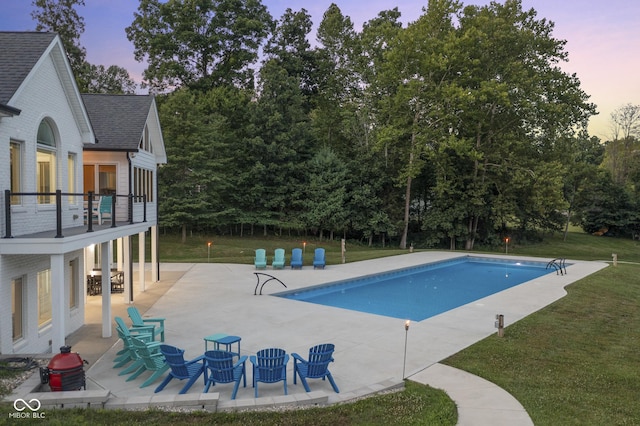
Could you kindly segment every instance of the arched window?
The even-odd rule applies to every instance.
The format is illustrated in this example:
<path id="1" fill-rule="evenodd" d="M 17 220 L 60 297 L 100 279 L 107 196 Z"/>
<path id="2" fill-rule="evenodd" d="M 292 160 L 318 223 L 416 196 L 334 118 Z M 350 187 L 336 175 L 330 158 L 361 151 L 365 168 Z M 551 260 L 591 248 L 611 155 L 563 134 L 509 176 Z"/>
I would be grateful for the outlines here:
<path id="1" fill-rule="evenodd" d="M 43 204 L 49 204 L 53 203 L 55 198 L 49 194 L 55 192 L 56 188 L 56 140 L 52 126 L 47 120 L 43 120 L 39 126 L 37 136 L 37 166 L 36 170 L 37 176 L 37 192 L 44 194 L 38 196 L 38 203 Z"/>

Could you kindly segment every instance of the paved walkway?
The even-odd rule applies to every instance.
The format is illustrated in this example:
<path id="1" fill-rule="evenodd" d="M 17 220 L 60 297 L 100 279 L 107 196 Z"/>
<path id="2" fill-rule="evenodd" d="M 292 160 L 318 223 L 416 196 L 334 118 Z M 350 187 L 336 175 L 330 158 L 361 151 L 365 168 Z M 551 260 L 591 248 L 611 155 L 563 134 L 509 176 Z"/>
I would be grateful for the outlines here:
<path id="1" fill-rule="evenodd" d="M 335 394 L 327 381 L 312 381 L 312 391 L 327 393 L 330 403 L 344 401 L 362 394 L 362 389 L 374 389 L 402 382 L 403 369 L 409 379 L 445 390 L 458 406 L 460 425 L 524 425 L 532 423 L 523 407 L 508 393 L 489 382 L 437 362 L 496 332 L 494 322 L 496 313 L 504 314 L 506 326 L 564 296 L 564 286 L 607 266 L 600 262 L 571 261 L 567 275 L 561 276 L 553 272 L 540 278 L 426 320 L 412 323 L 409 332 L 405 334 L 404 321 L 396 319 L 268 296 L 284 289 L 275 280 L 264 286 L 263 296 L 254 296 L 256 277 L 252 265 L 218 264 L 161 264 L 161 282 L 146 285 L 146 292 L 136 294 L 134 303 L 145 317 L 166 317 L 166 342 L 184 349 L 187 360 L 204 352 L 203 337 L 218 332 L 241 336 L 242 354 L 253 354 L 264 347 L 277 347 L 306 356 L 309 347 L 319 343 L 332 342 L 337 346 L 331 370 L 341 392 Z M 156 384 L 142 389 L 138 387 L 140 379 L 128 383 L 112 369 L 112 362 L 121 346 L 115 332 L 112 338 L 100 338 L 100 297 L 88 297 L 87 325 L 66 340 L 90 365 L 88 372 L 88 389 L 107 389 L 118 399 L 153 395 Z M 324 270 L 313 270 L 310 266 L 300 270 L 265 271 L 280 279 L 290 290 L 461 256 L 455 252 L 420 252 L 400 256 L 329 266 Z M 266 385 L 260 384 L 260 396 L 277 398 L 283 393 L 282 384 Z M 113 294 L 113 314 L 128 319 L 123 295 Z M 239 390 L 236 403 L 254 403 L 253 390 L 250 385 Z M 231 385 L 216 385 L 221 404 L 230 404 Z M 293 384 L 290 364 L 288 390 L 293 395 L 305 395 L 302 386 Z M 183 385 L 174 379 L 161 394 L 176 394 Z M 201 382 L 197 382 L 188 393 L 195 396 L 202 391 Z M 407 340 L 406 365 L 404 361 L 405 336 Z"/>

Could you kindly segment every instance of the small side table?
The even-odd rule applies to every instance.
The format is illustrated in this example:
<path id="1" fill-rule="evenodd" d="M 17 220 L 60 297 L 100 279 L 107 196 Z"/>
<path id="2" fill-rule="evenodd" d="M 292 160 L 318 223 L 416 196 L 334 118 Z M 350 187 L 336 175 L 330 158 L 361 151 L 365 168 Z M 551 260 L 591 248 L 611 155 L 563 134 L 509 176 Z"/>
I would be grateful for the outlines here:
<path id="1" fill-rule="evenodd" d="M 204 337 L 205 345 L 205 353 L 208 349 L 208 343 L 213 341 L 214 345 L 214 349 L 218 349 L 215 346 L 215 341 L 228 336 L 227 334 L 221 333 L 217 333 Z"/>
<path id="2" fill-rule="evenodd" d="M 240 357 L 240 345 L 241 337 L 237 336 L 228 335 L 220 334 L 213 335 L 205 337 L 205 350 L 207 350 L 207 345 L 210 340 L 214 345 L 214 349 L 219 350 L 221 349 L 221 345 L 223 345 L 225 351 L 230 352 L 236 356 Z M 232 345 L 237 343 L 237 352 L 233 350 Z"/>

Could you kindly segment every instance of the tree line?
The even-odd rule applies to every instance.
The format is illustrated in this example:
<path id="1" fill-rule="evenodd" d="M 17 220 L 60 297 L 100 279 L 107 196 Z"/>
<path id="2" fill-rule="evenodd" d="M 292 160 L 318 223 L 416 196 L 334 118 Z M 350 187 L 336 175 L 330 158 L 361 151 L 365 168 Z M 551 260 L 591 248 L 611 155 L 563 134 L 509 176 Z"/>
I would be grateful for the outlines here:
<path id="1" fill-rule="evenodd" d="M 604 143 L 586 132 L 588 120 L 597 111 L 575 75 L 566 74 L 559 65 L 567 60 L 566 41 L 553 38 L 554 24 L 515 0 L 474 7 L 455 0 L 430 0 L 419 19 L 403 26 L 398 8 L 381 11 L 358 31 L 335 3 L 326 10 L 317 28 L 315 45 L 310 44 L 313 23 L 306 9 L 288 10 L 275 20 L 259 0 L 141 0 L 131 25 L 125 29 L 137 60 L 147 62 L 143 84 L 157 96 L 168 161 L 159 171 L 160 224 L 167 230 L 235 234 L 271 233 L 350 238 L 374 243 L 472 249 L 477 245 L 497 245 L 507 236 L 521 242 L 550 232 L 566 230 L 571 222 L 590 232 L 631 237 L 639 232 L 638 209 L 640 205 L 638 147 L 640 105 L 624 105 L 612 115 L 612 139 Z"/>

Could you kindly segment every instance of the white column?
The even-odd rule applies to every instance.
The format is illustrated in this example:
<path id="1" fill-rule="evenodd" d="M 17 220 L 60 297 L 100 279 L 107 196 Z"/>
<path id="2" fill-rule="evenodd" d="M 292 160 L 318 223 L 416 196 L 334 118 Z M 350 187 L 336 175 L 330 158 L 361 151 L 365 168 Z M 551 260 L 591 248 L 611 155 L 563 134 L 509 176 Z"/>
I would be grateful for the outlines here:
<path id="1" fill-rule="evenodd" d="M 155 225 L 151 227 L 151 271 L 152 282 L 159 282 L 158 263 L 158 255 L 157 251 L 158 247 L 158 227 L 159 226 Z"/>
<path id="2" fill-rule="evenodd" d="M 139 256 L 138 261 L 139 267 L 138 274 L 140 289 L 141 293 L 142 292 L 146 291 L 145 280 L 145 232 L 140 232 L 138 235 L 138 240 L 139 244 L 138 250 Z"/>
<path id="3" fill-rule="evenodd" d="M 123 269 L 125 283 L 124 286 L 124 295 L 125 303 L 133 303 L 133 297 L 131 285 L 132 280 L 131 259 L 132 254 L 130 248 L 131 245 L 130 236 L 126 236 L 122 238 L 123 252 Z"/>
<path id="4" fill-rule="evenodd" d="M 123 247 L 122 238 L 118 238 L 117 241 L 117 269 L 122 272 L 123 264 Z"/>
<path id="5" fill-rule="evenodd" d="M 111 284 L 110 280 L 111 274 L 110 268 L 112 256 L 111 253 L 111 246 L 110 241 L 101 243 L 101 256 L 102 278 L 102 338 L 110 338 L 112 334 L 111 315 Z"/>
<path id="6" fill-rule="evenodd" d="M 50 256 L 51 277 L 52 307 L 52 353 L 57 353 L 60 347 L 65 346 L 66 325 L 65 322 L 65 309 L 67 305 L 65 302 L 69 298 L 65 298 L 65 284 L 66 282 L 64 274 L 64 254 L 55 254 Z"/>
<path id="7" fill-rule="evenodd" d="M 92 244 L 85 248 L 85 257 L 84 255 L 85 266 L 83 278 L 84 286 L 84 297 L 86 303 L 87 297 L 87 281 L 86 276 L 91 274 L 95 267 L 95 259 L 96 245 Z"/>

